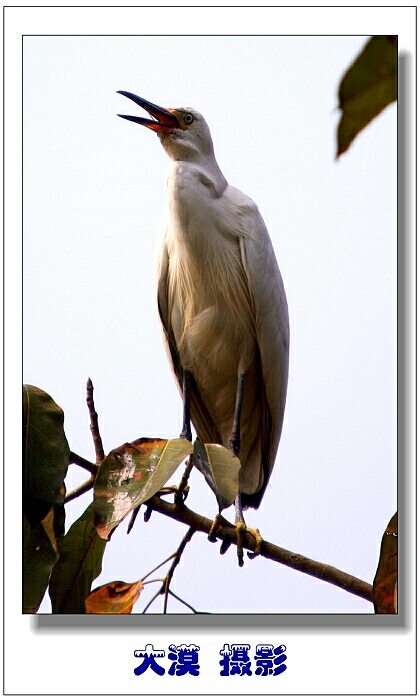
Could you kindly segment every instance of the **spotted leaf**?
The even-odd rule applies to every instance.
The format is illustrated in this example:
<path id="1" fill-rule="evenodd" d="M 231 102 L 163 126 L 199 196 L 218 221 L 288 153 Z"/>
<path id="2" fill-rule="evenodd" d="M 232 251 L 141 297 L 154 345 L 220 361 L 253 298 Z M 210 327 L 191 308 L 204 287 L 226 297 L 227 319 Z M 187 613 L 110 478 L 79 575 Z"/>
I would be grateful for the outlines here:
<path id="1" fill-rule="evenodd" d="M 158 438 L 141 438 L 131 443 L 127 443 L 111 451 L 101 464 L 95 481 L 94 490 L 95 527 L 100 537 L 107 539 L 118 524 L 135 508 L 158 492 L 173 474 L 181 463 L 192 451 L 192 444 L 186 439 L 167 440 Z"/>

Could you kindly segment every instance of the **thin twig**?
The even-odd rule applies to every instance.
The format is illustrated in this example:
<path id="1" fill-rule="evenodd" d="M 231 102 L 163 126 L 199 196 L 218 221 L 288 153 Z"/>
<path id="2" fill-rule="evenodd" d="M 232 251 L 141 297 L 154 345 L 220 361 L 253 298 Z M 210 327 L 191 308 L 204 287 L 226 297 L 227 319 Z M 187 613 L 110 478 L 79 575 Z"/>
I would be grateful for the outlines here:
<path id="1" fill-rule="evenodd" d="M 277 562 L 341 588 L 372 603 L 372 586 L 366 582 L 331 566 L 308 558 L 280 547 L 264 540 L 262 544 L 261 555 L 265 558 Z M 198 531 L 206 533 L 210 531 L 212 524 L 211 520 L 192 511 L 183 504 L 169 503 L 154 495 L 147 503 L 152 509 L 177 521 L 188 525 Z M 229 523 L 223 519 L 222 523 L 216 534 L 217 538 L 222 539 L 226 538 L 236 543 L 237 534 L 235 526 Z M 245 532 L 243 538 L 243 545 L 246 550 L 254 551 L 256 544 L 255 539 L 249 532 Z"/>
<path id="2" fill-rule="evenodd" d="M 186 463 L 186 467 L 180 482 L 176 491 L 174 499 L 176 503 L 184 503 L 186 496 L 184 493 L 188 485 L 188 480 L 191 472 L 194 465 L 192 455 L 190 456 Z"/>
<path id="3" fill-rule="evenodd" d="M 194 608 L 170 591 L 170 585 L 176 566 L 178 565 L 184 550 L 187 544 L 191 539 L 196 529 L 191 526 L 183 538 L 178 548 L 175 553 L 171 555 L 142 578 L 143 583 L 152 583 L 145 580 L 158 569 L 173 558 L 173 561 L 164 579 L 156 579 L 153 581 L 161 581 L 162 585 L 149 602 L 143 611 L 143 615 L 159 595 L 164 595 L 164 614 L 166 614 L 167 610 L 168 595 L 170 594 L 176 598 L 185 605 L 195 612 Z"/>
<path id="4" fill-rule="evenodd" d="M 189 604 L 184 600 L 178 596 L 170 590 L 169 589 L 168 593 L 191 610 L 195 614 L 197 614 L 197 611 Z"/>
<path id="5" fill-rule="evenodd" d="M 80 496 L 88 491 L 94 486 L 95 476 L 92 475 L 89 479 L 71 491 L 65 496 L 64 503 L 67 503 L 76 498 Z"/>
<path id="6" fill-rule="evenodd" d="M 144 609 L 143 608 L 142 614 L 145 614 L 154 601 L 158 598 L 161 593 L 161 589 L 159 589 L 154 595 Z"/>
<path id="7" fill-rule="evenodd" d="M 86 400 L 89 412 L 91 422 L 90 424 L 90 428 L 92 435 L 95 449 L 96 461 L 96 465 L 99 466 L 105 457 L 102 440 L 100 435 L 98 421 L 98 415 L 95 410 L 93 395 L 94 388 L 91 379 L 88 378 L 86 387 L 87 391 L 87 395 Z"/>
<path id="8" fill-rule="evenodd" d="M 168 596 L 170 584 L 176 567 L 178 565 L 185 548 L 187 544 L 191 539 L 195 532 L 196 531 L 194 527 L 190 527 L 185 535 L 182 540 L 175 554 L 174 559 L 168 572 L 165 578 L 164 584 L 162 588 L 162 593 L 164 593 L 164 608 L 163 613 L 166 614 L 167 610 Z"/>
<path id="9" fill-rule="evenodd" d="M 166 558 L 165 560 L 154 568 L 142 578 L 143 583 L 145 582 L 147 578 L 165 564 L 176 556 L 176 551 L 175 553 Z"/>
<path id="10" fill-rule="evenodd" d="M 73 452 L 70 452 L 69 460 L 69 464 L 75 464 L 88 471 L 92 474 L 96 475 L 98 470 L 98 466 L 89 461 Z"/>

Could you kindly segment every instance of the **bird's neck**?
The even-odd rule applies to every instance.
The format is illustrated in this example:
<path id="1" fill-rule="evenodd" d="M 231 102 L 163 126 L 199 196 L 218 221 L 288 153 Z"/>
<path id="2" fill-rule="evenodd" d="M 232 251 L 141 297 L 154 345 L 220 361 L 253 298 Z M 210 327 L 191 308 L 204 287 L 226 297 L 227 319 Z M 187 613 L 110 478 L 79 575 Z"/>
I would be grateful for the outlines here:
<path id="1" fill-rule="evenodd" d="M 188 182 L 188 186 L 192 189 L 194 177 L 207 187 L 209 192 L 204 194 L 204 196 L 211 194 L 214 197 L 221 197 L 228 184 L 216 160 L 213 151 L 205 154 L 192 152 L 180 159 L 174 159 L 170 172 L 169 177 L 173 184 L 181 187 Z"/>
<path id="2" fill-rule="evenodd" d="M 228 185 L 214 157 L 212 161 L 202 159 L 198 161 L 174 161 L 168 175 L 167 190 L 169 210 L 169 226 L 167 230 L 167 245 L 173 266 L 181 265 L 184 270 L 196 271 L 195 281 L 202 277 L 202 282 L 207 284 L 206 279 L 207 272 L 219 268 L 217 262 L 227 249 L 220 246 L 220 212 L 223 207 L 223 195 Z M 234 243 L 229 241 L 227 247 Z"/>
<path id="3" fill-rule="evenodd" d="M 191 252 L 198 245 L 201 252 L 206 246 L 206 234 L 211 235 L 212 229 L 211 221 L 213 220 L 217 203 L 223 196 L 228 184 L 214 157 L 191 161 L 186 160 L 178 161 L 173 161 L 167 180 L 167 190 L 171 228 L 174 236 L 183 244 L 191 248 Z M 207 243 L 213 245 L 218 244 L 213 235 Z"/>

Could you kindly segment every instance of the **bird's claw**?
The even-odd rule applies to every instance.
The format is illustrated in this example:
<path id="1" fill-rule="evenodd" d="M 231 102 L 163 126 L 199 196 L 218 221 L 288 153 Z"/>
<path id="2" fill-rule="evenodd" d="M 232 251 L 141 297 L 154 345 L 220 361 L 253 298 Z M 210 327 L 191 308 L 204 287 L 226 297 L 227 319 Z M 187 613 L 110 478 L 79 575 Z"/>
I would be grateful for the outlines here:
<path id="1" fill-rule="evenodd" d="M 208 534 L 208 540 L 212 542 L 216 542 L 217 540 L 216 533 L 221 524 L 221 521 L 222 517 L 220 513 L 218 513 L 215 518 L 212 524 Z"/>
<path id="2" fill-rule="evenodd" d="M 247 552 L 248 558 L 253 559 L 261 554 L 262 546 L 264 541 L 258 529 L 254 528 L 247 528 L 248 532 L 252 534 L 256 542 L 255 548 L 253 552 Z"/>
<path id="3" fill-rule="evenodd" d="M 220 554 L 223 555 L 227 552 L 232 542 L 229 536 L 227 534 L 223 539 L 220 548 Z"/>
<path id="4" fill-rule="evenodd" d="M 237 533 L 237 551 L 238 563 L 241 568 L 244 564 L 243 549 L 243 534 L 247 531 L 247 527 L 244 521 L 236 521 L 235 526 Z"/>
<path id="5" fill-rule="evenodd" d="M 235 527 L 237 535 L 237 551 L 238 563 L 241 568 L 244 564 L 244 556 L 243 537 L 244 533 L 248 532 L 254 537 L 256 544 L 253 552 L 247 552 L 247 556 L 251 559 L 253 559 L 261 553 L 262 545 L 264 541 L 258 529 L 254 528 L 248 528 L 246 524 L 242 519 L 235 522 Z M 216 515 L 216 516 L 211 526 L 208 536 L 208 540 L 212 542 L 216 542 L 217 538 L 216 534 L 218 529 L 222 526 L 224 519 L 220 513 Z M 232 541 L 228 534 L 223 539 L 220 548 L 220 554 L 225 554 L 231 545 Z"/>

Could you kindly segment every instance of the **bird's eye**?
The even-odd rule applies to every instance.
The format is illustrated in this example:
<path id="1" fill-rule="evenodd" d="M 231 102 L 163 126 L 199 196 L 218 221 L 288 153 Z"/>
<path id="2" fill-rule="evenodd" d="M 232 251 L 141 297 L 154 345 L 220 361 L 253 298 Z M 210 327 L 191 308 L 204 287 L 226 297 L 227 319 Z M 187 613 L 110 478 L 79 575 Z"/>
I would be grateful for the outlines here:
<path id="1" fill-rule="evenodd" d="M 186 113 L 184 117 L 184 121 L 186 124 L 190 124 L 193 122 L 194 118 L 192 114 L 190 113 Z"/>

